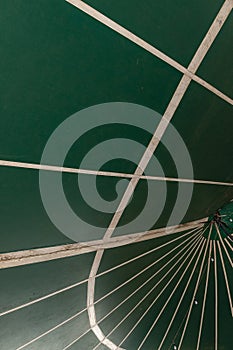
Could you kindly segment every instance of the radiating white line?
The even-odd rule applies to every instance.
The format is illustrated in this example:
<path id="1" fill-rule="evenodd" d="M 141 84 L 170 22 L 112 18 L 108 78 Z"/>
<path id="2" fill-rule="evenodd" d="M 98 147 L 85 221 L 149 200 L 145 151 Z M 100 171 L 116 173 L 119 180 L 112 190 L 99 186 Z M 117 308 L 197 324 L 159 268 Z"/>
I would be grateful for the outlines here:
<path id="1" fill-rule="evenodd" d="M 188 235 L 192 234 L 193 233 L 197 234 L 199 231 L 198 227 L 185 234 L 167 242 L 158 247 L 154 248 L 149 251 L 146 252 L 126 261 L 115 266 L 100 273 L 96 275 L 96 279 L 97 278 L 111 272 L 124 266 L 131 263 L 132 262 L 145 256 L 152 253 L 157 250 L 162 248 L 178 240 L 182 239 Z M 86 279 L 81 281 L 63 288 L 51 293 L 39 298 L 35 299 L 31 301 L 16 307 L 1 313 L 0 312 L 0 317 L 6 315 L 24 308 L 32 305 L 39 302 L 47 299 L 54 296 L 62 293 L 78 286 L 87 282 L 88 282 L 88 279 Z M 203 234 L 204 232 L 206 230 L 203 230 Z M 186 238 L 184 242 L 186 242 Z M 97 303 L 98 301 L 94 302 Z"/>
<path id="2" fill-rule="evenodd" d="M 189 267 L 195 256 L 198 250 L 199 252 L 199 256 L 202 251 L 204 244 L 203 242 L 202 247 L 199 251 L 199 249 L 201 244 L 204 239 L 203 237 L 202 237 L 198 247 L 188 263 L 185 269 L 177 283 L 176 288 L 175 287 L 169 297 L 170 300 L 172 296 L 182 280 Z M 155 324 L 158 320 L 161 315 L 164 308 L 160 311 L 160 312 L 158 316 L 152 326 L 149 330 L 144 338 L 137 349 L 137 350 L 141 349 L 141 348 L 145 342 Z M 153 302 L 151 306 L 147 309 L 131 330 L 127 335 L 122 342 L 126 340 L 127 338 L 133 331 L 138 325 L 152 306 L 153 306 L 154 302 Z M 165 289 L 161 291 L 163 292 Z M 197 261 L 199 258 L 198 256 Z M 166 288 L 168 286 L 167 284 Z M 183 263 L 182 264 L 183 266 Z M 160 293 L 161 295 L 161 292 Z"/>
<path id="3" fill-rule="evenodd" d="M 217 264 L 216 247 L 216 242 L 215 240 L 213 244 L 214 250 L 214 264 L 215 288 L 215 350 L 218 350 L 218 283 L 217 268 Z"/>
<path id="4" fill-rule="evenodd" d="M 194 250 L 201 238 L 201 234 L 198 235 L 198 236 L 194 238 L 187 250 L 175 263 L 163 276 L 151 289 L 140 301 L 132 310 L 116 325 L 106 337 L 107 337 L 113 333 L 133 312 L 153 291 L 165 278 L 179 263 L 191 248 L 191 251 L 189 255 L 185 258 L 185 262 L 187 259 Z M 136 293 L 151 280 L 178 256 L 186 247 L 185 247 L 179 251 L 175 256 L 164 265 L 154 274 L 146 281 L 133 292 L 112 310 L 99 321 L 98 320 L 98 324 L 99 324 L 107 317 L 111 314 L 129 299 Z M 92 350 L 96 350 L 102 343 L 101 342 Z M 178 270 L 181 268 L 184 263 L 183 261 L 181 265 L 182 266 L 179 266 Z M 172 280 L 175 276 L 172 276 Z M 122 340 L 122 342 L 120 345 L 124 342 Z"/>
<path id="5" fill-rule="evenodd" d="M 83 284 L 88 282 L 88 279 L 86 279 L 81 281 L 63 288 L 51 293 L 36 299 L 29 302 L 25 303 L 21 305 L 8 310 L 0 313 L 0 317 L 15 312 L 19 310 L 37 303 L 45 300 L 52 297 L 65 292 L 69 290 L 79 286 Z"/>
<path id="6" fill-rule="evenodd" d="M 210 259 L 212 247 L 212 241 L 210 241 L 209 248 L 209 253 L 207 269 L 206 280 L 204 294 L 202 308 L 201 317 L 199 326 L 199 330 L 197 343 L 196 350 L 199 350 L 201 337 L 202 331 L 203 322 L 205 309 L 206 301 L 207 292 L 208 288 L 209 277 L 210 267 Z"/>
<path id="7" fill-rule="evenodd" d="M 71 321 L 79 316 L 87 310 L 87 308 L 84 309 L 70 317 L 47 331 L 38 336 L 34 338 L 30 341 L 22 345 L 15 350 L 21 350 L 25 348 L 30 345 L 39 340 L 43 337 L 49 334 L 59 328 Z M 87 330 L 90 331 L 91 329 Z M 85 334 L 81 335 L 84 336 Z"/>
<path id="8" fill-rule="evenodd" d="M 233 248 L 228 239 L 229 237 L 225 240 L 225 241 L 231 250 L 232 252 L 233 250 Z M 231 236 L 232 238 L 232 233 Z"/>
<path id="9" fill-rule="evenodd" d="M 210 231 L 207 239 L 206 246 L 202 261 L 199 272 L 195 288 L 191 302 L 186 320 L 182 334 L 180 340 L 178 347 L 178 350 L 180 350 L 183 340 L 186 330 L 189 321 L 190 315 L 192 310 L 195 297 L 196 294 L 198 289 L 201 276 L 205 259 L 206 257 L 207 250 L 209 243 L 212 230 L 212 224 L 210 227 Z"/>
<path id="10" fill-rule="evenodd" d="M 221 238 L 221 233 L 220 233 L 218 225 L 215 223 L 215 227 L 217 231 L 219 237 L 222 245 L 224 249 L 230 263 L 233 268 L 233 263 L 228 252 L 226 247 L 224 243 L 225 239 L 224 241 L 222 237 Z"/>
<path id="11" fill-rule="evenodd" d="M 180 298 L 177 306 L 174 312 L 171 320 L 169 324 L 162 340 L 158 348 L 158 350 L 160 350 L 164 342 L 171 327 L 173 323 L 179 309 L 185 295 L 189 286 L 192 276 L 190 276 L 190 277 Z M 211 248 L 209 251 L 209 255 L 208 266 L 209 267 L 210 254 Z"/>
<path id="12" fill-rule="evenodd" d="M 176 69 L 190 78 L 194 80 L 201 85 L 229 103 L 233 105 L 233 100 L 206 82 L 201 78 L 195 75 L 195 73 L 198 68 L 200 63 L 204 58 L 206 54 L 223 25 L 229 14 L 232 8 L 232 0 L 225 1 L 216 18 L 205 37 L 202 43 L 196 53 L 193 60 L 188 69 L 184 67 L 176 61 L 156 48 L 145 41 L 114 21 L 80 0 L 65 0 L 68 2 L 95 19 L 111 29 L 152 54 Z"/>
<path id="13" fill-rule="evenodd" d="M 63 348 L 62 350 L 66 350 L 68 349 L 77 342 L 84 336 L 91 331 L 91 328 L 90 328 L 82 334 L 77 338 Z"/>
<path id="14" fill-rule="evenodd" d="M 218 251 L 219 249 L 220 258 L 221 262 L 224 275 L 227 291 L 230 307 L 232 318 L 233 316 L 233 305 L 231 295 L 230 289 L 228 281 L 228 279 L 225 266 L 224 260 L 222 255 L 221 246 L 219 242 L 217 240 Z"/>
<path id="15" fill-rule="evenodd" d="M 139 177 L 139 179 L 144 180 L 159 181 L 185 183 L 213 185 L 228 186 L 233 186 L 233 182 L 225 182 L 208 180 L 194 179 L 167 177 L 144 175 L 139 176 L 135 174 L 116 172 L 104 171 L 85 169 L 67 167 L 63 167 L 51 165 L 46 165 L 35 163 L 18 162 L 5 160 L 0 160 L 0 166 L 21 168 L 25 169 L 50 171 L 53 172 L 61 172 L 73 174 L 81 174 L 98 176 L 113 177 L 128 178 L 130 179 Z"/>
<path id="16" fill-rule="evenodd" d="M 163 228 L 121 236 L 116 237 L 112 237 L 105 241 L 99 240 L 54 246 L 43 248 L 39 248 L 13 252 L 4 253 L 0 254 L 0 269 L 7 268 L 48 261 L 84 254 L 97 251 L 99 249 L 107 249 L 140 242 L 143 241 L 161 237 L 163 236 L 182 232 L 189 229 L 203 227 L 204 223 L 208 218 L 203 218 L 203 219 L 183 224 L 167 227 L 169 228 Z"/>

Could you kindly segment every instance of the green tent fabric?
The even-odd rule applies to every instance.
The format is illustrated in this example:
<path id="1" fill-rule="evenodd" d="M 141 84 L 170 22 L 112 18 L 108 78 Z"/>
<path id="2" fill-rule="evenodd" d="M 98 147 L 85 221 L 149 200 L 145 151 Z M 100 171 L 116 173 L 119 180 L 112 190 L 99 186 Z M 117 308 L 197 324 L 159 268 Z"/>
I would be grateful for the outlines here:
<path id="1" fill-rule="evenodd" d="M 1 188 L 0 277 L 0 350 L 7 350 L 94 350 L 115 349 L 138 350 L 198 349 L 232 350 L 233 278 L 232 267 L 233 199 L 232 143 L 233 113 L 233 60 L 232 41 L 233 25 L 232 0 L 198 0 L 194 2 L 163 0 L 117 0 L 67 0 L 11 0 L 0 0 L 0 26 L 1 32 L 0 59 L 0 184 Z M 61 198 L 65 200 L 69 212 L 65 212 Z M 63 188 L 64 193 L 58 193 L 58 185 Z"/>

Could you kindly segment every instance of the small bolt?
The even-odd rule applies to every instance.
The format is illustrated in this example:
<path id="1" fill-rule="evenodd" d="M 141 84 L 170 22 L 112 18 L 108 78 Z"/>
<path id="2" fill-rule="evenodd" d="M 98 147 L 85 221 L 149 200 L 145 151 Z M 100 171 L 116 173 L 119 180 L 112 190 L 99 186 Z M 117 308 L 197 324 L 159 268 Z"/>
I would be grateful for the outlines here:
<path id="1" fill-rule="evenodd" d="M 177 350 L 177 346 L 175 344 L 173 347 L 174 350 Z"/>
<path id="2" fill-rule="evenodd" d="M 231 218 L 228 220 L 231 222 L 233 222 L 233 219 Z"/>
<path id="3" fill-rule="evenodd" d="M 214 262 L 214 258 L 211 258 L 211 262 Z"/>
<path id="4" fill-rule="evenodd" d="M 198 301 L 196 299 L 194 302 L 195 305 L 198 305 Z"/>

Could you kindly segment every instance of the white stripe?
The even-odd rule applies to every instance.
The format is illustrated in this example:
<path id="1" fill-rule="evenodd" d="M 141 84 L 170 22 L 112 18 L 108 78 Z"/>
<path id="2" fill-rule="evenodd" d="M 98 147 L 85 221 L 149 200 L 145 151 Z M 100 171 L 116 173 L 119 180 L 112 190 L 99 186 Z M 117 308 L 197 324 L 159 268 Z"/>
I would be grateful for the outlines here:
<path id="1" fill-rule="evenodd" d="M 204 223 L 208 218 L 204 218 L 201 220 L 197 220 L 189 223 L 177 225 L 166 228 L 161 228 L 153 230 L 137 233 L 116 237 L 112 237 L 107 240 L 98 240 L 80 243 L 62 245 L 44 248 L 41 248 L 5 253 L 0 254 L 0 269 L 13 267 L 31 264 L 59 259 L 88 253 L 97 251 L 99 249 L 108 249 L 130 244 L 141 242 L 147 240 L 153 239 L 168 235 L 182 232 L 194 228 L 199 228 L 203 227 Z"/>
<path id="2" fill-rule="evenodd" d="M 50 165 L 46 165 L 33 163 L 19 162 L 3 160 L 0 160 L 0 166 L 13 167 L 28 169 L 39 170 L 51 171 L 56 172 L 61 172 L 75 174 L 82 174 L 98 176 L 114 177 L 127 178 L 131 179 L 134 178 L 145 180 L 158 181 L 179 182 L 190 183 L 203 184 L 212 185 L 233 186 L 233 183 L 208 180 L 190 179 L 183 178 L 165 177 L 156 176 L 140 175 L 126 173 L 114 172 L 102 171 L 86 169 L 74 168 L 66 167 L 62 167 Z"/>
<path id="3" fill-rule="evenodd" d="M 148 176 L 143 176 L 139 177 L 142 179 L 153 180 L 162 181 L 177 182 L 190 183 L 197 184 L 214 185 L 229 186 L 233 186 L 233 183 L 225 182 L 214 181 L 208 180 L 188 179 L 182 178 L 161 177 L 149 176 Z"/>
<path id="4" fill-rule="evenodd" d="M 64 347 L 62 350 L 66 350 L 70 348 L 71 346 L 77 342 L 84 336 L 88 333 L 89 333 L 91 329 L 86 330 L 84 333 L 83 333 L 77 338 L 73 341 Z"/>
<path id="5" fill-rule="evenodd" d="M 38 336 L 34 338 L 30 341 L 22 345 L 15 350 L 21 350 L 25 348 L 30 345 L 39 340 L 43 337 L 49 334 L 55 330 L 66 324 L 76 318 L 80 315 L 87 310 L 86 308 L 82 310 L 64 321 L 58 324 L 52 328 Z M 87 332 L 87 331 L 82 335 L 83 337 Z M 88 331 L 89 332 L 91 329 L 88 330 Z"/>
<path id="6" fill-rule="evenodd" d="M 228 103 L 232 105 L 233 105 L 233 99 L 232 99 L 207 82 L 198 77 L 199 76 L 194 75 L 192 79 L 194 81 L 198 83 L 205 88 L 223 100 Z"/>
<path id="7" fill-rule="evenodd" d="M 225 241 L 231 250 L 232 252 L 233 250 L 233 248 L 229 241 L 230 238 L 228 236 L 225 240 Z M 231 237 L 233 237 L 232 235 L 231 233 Z M 232 241 L 231 240 L 231 242 L 232 242 Z"/>
<path id="8" fill-rule="evenodd" d="M 22 309 L 24 308 L 32 305 L 45 300 L 52 297 L 65 292 L 78 286 L 88 282 L 88 279 L 86 279 L 81 281 L 63 288 L 51 293 L 23 304 L 8 310 L 0 313 L 0 317 L 3 316 L 4 316 Z"/>
<path id="9" fill-rule="evenodd" d="M 214 248 L 214 264 L 215 288 L 215 350 L 218 350 L 218 285 L 217 268 L 217 264 L 216 247 L 216 243 L 215 241 L 213 242 Z"/>
<path id="10" fill-rule="evenodd" d="M 210 267 L 210 260 L 212 245 L 212 241 L 210 241 L 209 250 L 208 262 L 207 267 L 206 281 L 205 286 L 203 301 L 201 316 L 199 327 L 199 330 L 197 343 L 196 350 L 199 350 L 200 343 L 202 331 L 203 322 L 205 309 L 206 301 L 207 292 L 208 288 L 209 277 Z"/>
<path id="11" fill-rule="evenodd" d="M 196 71 L 200 63 L 204 58 L 206 53 L 212 44 L 215 38 L 221 29 L 232 8 L 232 0 L 227 0 L 222 7 L 204 39 L 200 47 L 197 51 L 191 64 L 188 69 L 184 67 L 176 61 L 156 48 L 145 41 L 114 21 L 107 17 L 84 2 L 80 0 L 66 0 L 66 1 L 95 19 L 111 29 L 152 54 L 176 69 L 191 79 L 195 80 L 198 83 L 227 102 L 233 105 L 233 100 L 209 84 L 199 77 L 194 74 Z"/>

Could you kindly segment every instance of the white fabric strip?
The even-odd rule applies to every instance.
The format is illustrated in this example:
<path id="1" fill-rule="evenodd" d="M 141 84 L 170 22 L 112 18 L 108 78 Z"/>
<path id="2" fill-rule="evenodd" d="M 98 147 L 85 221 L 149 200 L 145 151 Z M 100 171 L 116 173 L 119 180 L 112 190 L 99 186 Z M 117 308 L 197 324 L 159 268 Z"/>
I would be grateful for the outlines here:
<path id="1" fill-rule="evenodd" d="M 86 169 L 73 168 L 67 167 L 62 167 L 51 165 L 46 165 L 33 163 L 19 162 L 12 161 L 6 160 L 0 160 L 0 166 L 12 167 L 28 169 L 37 170 L 51 171 L 56 172 L 61 172 L 73 174 L 82 174 L 98 176 L 128 178 L 130 179 L 135 178 L 143 180 L 159 181 L 176 182 L 191 183 L 211 185 L 229 186 L 233 186 L 233 183 L 217 181 L 208 180 L 190 179 L 181 178 L 165 177 L 153 176 L 143 175 L 137 176 L 139 175 L 134 174 L 115 172 L 102 171 Z"/>
<path id="2" fill-rule="evenodd" d="M 178 233 L 195 228 L 202 227 L 207 220 L 207 218 L 203 218 L 203 219 L 183 224 L 173 226 L 166 228 L 161 228 L 153 230 L 116 237 L 112 237 L 107 240 L 100 240 L 63 245 L 44 248 L 41 248 L 5 253 L 0 254 L 0 269 L 13 267 L 31 264 L 64 258 L 97 251 L 99 249 L 108 249 L 152 239 L 167 235 Z"/>
<path id="3" fill-rule="evenodd" d="M 207 293 L 209 281 L 210 265 L 210 260 L 212 248 L 212 241 L 210 241 L 209 248 L 209 253 L 207 267 L 206 279 L 205 283 L 205 287 L 203 299 L 202 309 L 201 314 L 201 318 L 199 324 L 199 329 L 197 343 L 196 350 L 199 350 L 201 337 L 202 333 L 202 330 L 204 317 L 206 302 Z"/>
<path id="4" fill-rule="evenodd" d="M 216 241 L 213 242 L 214 258 L 214 273 L 215 297 L 215 350 L 218 350 L 218 284 L 217 267 L 217 263 L 216 246 Z"/>

